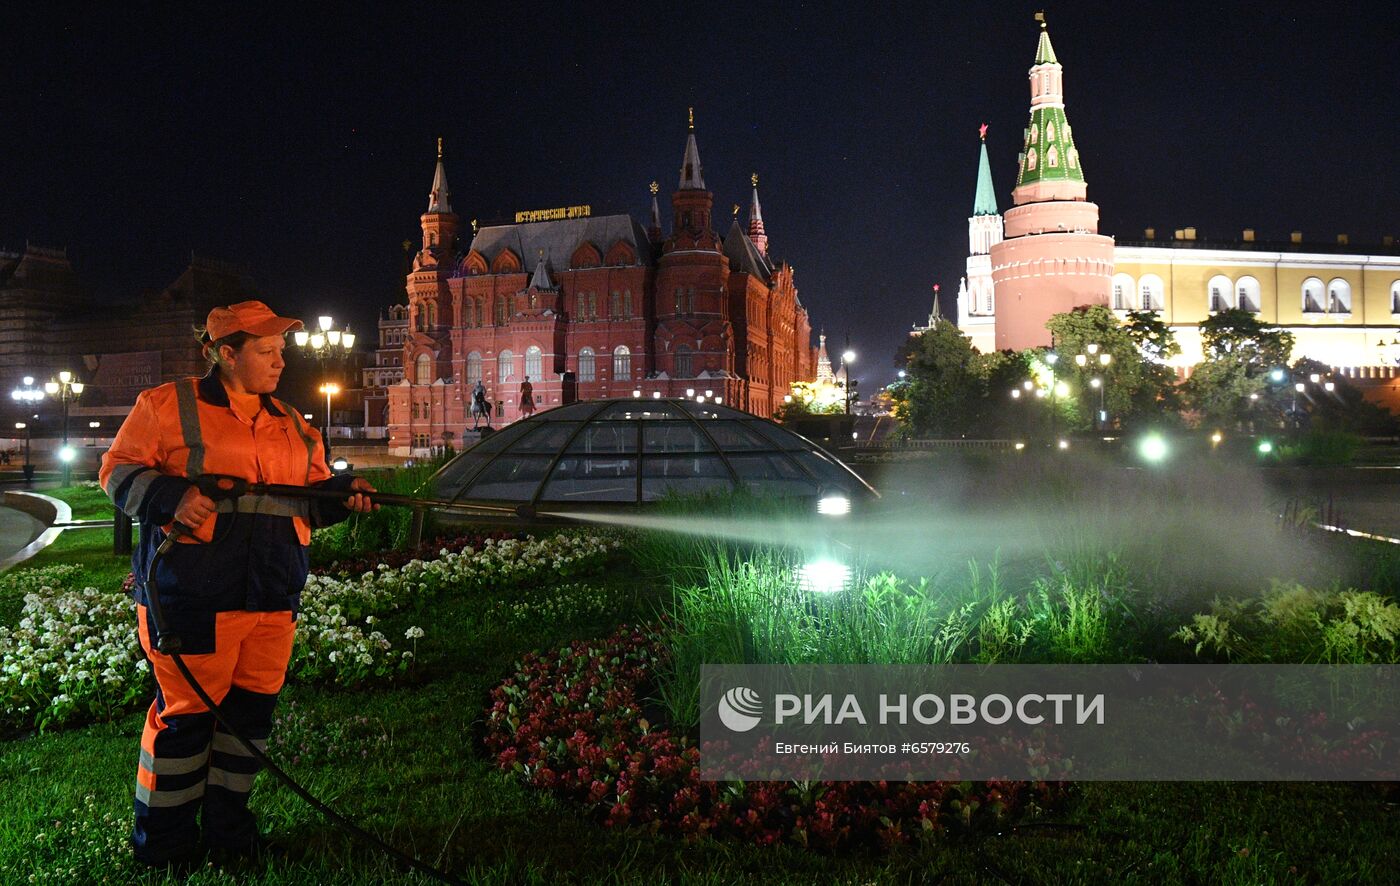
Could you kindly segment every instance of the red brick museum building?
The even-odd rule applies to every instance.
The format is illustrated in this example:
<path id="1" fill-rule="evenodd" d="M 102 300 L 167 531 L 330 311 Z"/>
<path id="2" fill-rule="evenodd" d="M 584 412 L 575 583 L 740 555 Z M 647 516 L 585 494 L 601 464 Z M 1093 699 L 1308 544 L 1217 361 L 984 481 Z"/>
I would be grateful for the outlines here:
<path id="1" fill-rule="evenodd" d="M 650 224 L 646 228 L 627 215 L 552 214 L 577 216 L 463 230 L 452 207 L 440 149 L 427 212 L 421 216 L 422 243 L 406 282 L 409 320 L 403 348 L 404 380 L 388 389 L 390 451 L 400 455 L 458 441 L 471 424 L 470 395 L 480 379 L 491 405 L 493 426 L 513 422 L 522 416 L 521 383 L 529 378 L 536 412 L 577 400 L 613 397 L 710 395 L 729 405 L 767 417 L 782 403 L 794 381 L 813 381 L 817 363 L 809 318 L 797 295 L 791 265 L 770 258 L 755 179 L 747 229 L 737 219 L 722 238 L 712 226 L 713 195 L 705 186 L 693 126 L 688 135 L 677 189 L 672 195 L 671 234 L 664 234 L 654 184 Z"/>

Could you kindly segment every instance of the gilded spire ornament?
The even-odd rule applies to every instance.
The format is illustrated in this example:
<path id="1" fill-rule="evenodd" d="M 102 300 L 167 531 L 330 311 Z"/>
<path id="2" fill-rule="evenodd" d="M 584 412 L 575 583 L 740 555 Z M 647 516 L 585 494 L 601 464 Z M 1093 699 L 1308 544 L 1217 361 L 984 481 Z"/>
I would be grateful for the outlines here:
<path id="1" fill-rule="evenodd" d="M 443 138 L 438 136 L 437 141 L 437 158 L 440 162 L 443 158 Z"/>
<path id="2" fill-rule="evenodd" d="M 693 107 L 688 108 L 688 126 L 690 131 L 694 131 L 694 114 Z"/>
<path id="3" fill-rule="evenodd" d="M 659 183 L 654 180 L 649 186 L 650 193 L 654 196 L 659 192 Z"/>

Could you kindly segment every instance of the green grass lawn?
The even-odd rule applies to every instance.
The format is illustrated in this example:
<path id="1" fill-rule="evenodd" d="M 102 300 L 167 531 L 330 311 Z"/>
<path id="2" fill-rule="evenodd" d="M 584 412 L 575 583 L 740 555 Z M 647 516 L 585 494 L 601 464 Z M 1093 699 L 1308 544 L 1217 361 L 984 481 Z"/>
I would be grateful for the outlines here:
<path id="1" fill-rule="evenodd" d="M 486 697 L 524 651 L 602 634 L 617 623 L 649 617 L 660 598 L 623 565 L 608 574 L 622 601 L 606 615 L 564 623 L 501 617 L 502 595 L 441 596 L 421 612 L 386 618 L 385 634 L 402 637 L 407 624 L 427 625 L 415 672 L 399 686 L 353 691 L 290 685 L 283 695 L 280 716 L 294 712 L 298 725 L 274 740 L 272 750 L 311 792 L 389 842 L 472 883 L 845 883 L 1234 884 L 1395 882 L 1394 858 L 1400 857 L 1400 811 L 1369 785 L 1339 784 L 1084 783 L 1075 788 L 1064 810 L 1033 826 L 888 855 L 818 856 L 790 847 L 762 848 L 712 841 L 690 844 L 637 831 L 610 832 L 580 811 L 497 773 L 479 743 Z M 137 868 L 126 848 L 142 713 L 134 712 L 112 722 L 0 742 L 0 883 L 173 883 Z M 264 774 L 251 799 L 267 828 L 293 848 L 287 859 L 237 875 L 211 868 L 194 873 L 188 883 L 339 884 L 422 883 L 328 825 L 289 791 Z M 71 532 L 44 554 L 45 562 L 80 562 L 95 575 L 119 579 L 127 565 L 110 554 L 110 532 Z"/>

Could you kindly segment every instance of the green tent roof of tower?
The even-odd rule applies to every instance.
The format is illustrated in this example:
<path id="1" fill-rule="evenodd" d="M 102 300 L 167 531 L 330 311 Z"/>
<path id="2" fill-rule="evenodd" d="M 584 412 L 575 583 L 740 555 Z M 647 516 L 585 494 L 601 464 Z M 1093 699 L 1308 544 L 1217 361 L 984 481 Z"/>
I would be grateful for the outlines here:
<path id="1" fill-rule="evenodd" d="M 985 140 L 981 144 L 973 216 L 995 215 L 999 213 L 992 181 L 990 166 Z"/>
<path id="2" fill-rule="evenodd" d="M 1042 25 L 1035 60 L 1036 64 L 1054 63 L 1058 63 L 1048 33 L 1043 24 Z"/>
<path id="3" fill-rule="evenodd" d="M 1017 186 L 1045 181 L 1085 181 L 1078 155 L 1063 106 L 1045 105 L 1032 105 L 1030 121 L 1025 132 L 1025 140 L 1019 162 Z M 1059 65 L 1049 41 L 1048 32 L 1042 29 L 1035 63 Z"/>

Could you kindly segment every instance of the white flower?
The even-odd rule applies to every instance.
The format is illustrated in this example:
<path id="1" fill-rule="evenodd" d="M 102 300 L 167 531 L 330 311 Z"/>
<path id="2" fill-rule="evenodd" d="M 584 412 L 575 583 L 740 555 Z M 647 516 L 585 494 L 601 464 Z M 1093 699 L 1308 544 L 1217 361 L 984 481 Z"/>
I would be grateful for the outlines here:
<path id="1" fill-rule="evenodd" d="M 405 633 L 406 639 L 414 640 L 422 638 L 425 634 L 421 628 L 417 626 L 411 626 Z"/>

